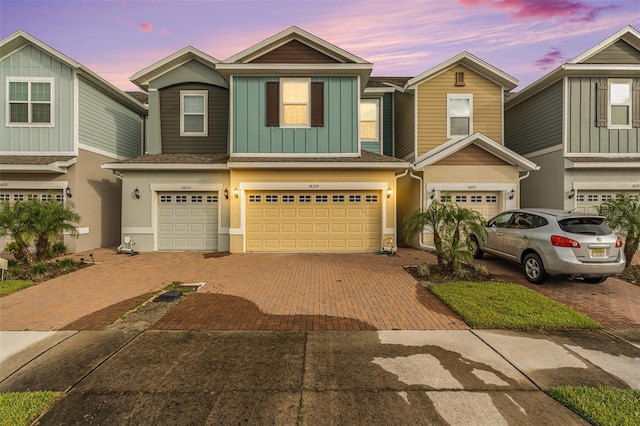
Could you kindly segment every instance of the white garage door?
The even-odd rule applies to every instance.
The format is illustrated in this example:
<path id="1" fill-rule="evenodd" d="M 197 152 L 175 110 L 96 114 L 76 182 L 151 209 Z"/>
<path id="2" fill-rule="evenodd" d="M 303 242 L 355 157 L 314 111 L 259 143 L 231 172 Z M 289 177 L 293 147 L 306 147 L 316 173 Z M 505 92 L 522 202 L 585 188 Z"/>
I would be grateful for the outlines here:
<path id="1" fill-rule="evenodd" d="M 215 251 L 218 247 L 218 198 L 217 193 L 201 192 L 160 192 L 159 197 L 158 220 L 158 249 L 162 251 Z"/>
<path id="2" fill-rule="evenodd" d="M 461 206 L 478 212 L 483 215 L 484 218 L 489 219 L 498 214 L 501 210 L 499 200 L 500 200 L 498 192 L 463 192 L 453 191 L 441 194 L 441 200 L 444 201 L 454 202 Z"/>
<path id="3" fill-rule="evenodd" d="M 375 251 L 380 250 L 382 232 L 381 217 L 382 203 L 380 191 L 338 191 L 334 192 L 262 191 L 247 192 L 246 207 L 246 249 L 250 252 L 354 252 Z"/>
<path id="4" fill-rule="evenodd" d="M 640 191 L 584 191 L 580 190 L 576 196 L 576 211 L 585 213 L 598 214 L 598 206 L 604 202 L 613 199 L 616 193 L 625 193 L 635 197 L 640 197 Z"/>

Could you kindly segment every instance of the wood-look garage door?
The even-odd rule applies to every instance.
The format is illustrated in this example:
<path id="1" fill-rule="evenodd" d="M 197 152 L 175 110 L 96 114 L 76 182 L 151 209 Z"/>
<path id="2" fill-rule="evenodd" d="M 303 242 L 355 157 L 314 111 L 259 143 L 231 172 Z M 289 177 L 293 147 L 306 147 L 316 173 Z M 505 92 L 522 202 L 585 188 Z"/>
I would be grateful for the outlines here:
<path id="1" fill-rule="evenodd" d="M 158 249 L 162 251 L 215 251 L 218 247 L 218 197 L 216 193 L 200 192 L 160 192 L 159 196 L 158 219 Z"/>
<path id="2" fill-rule="evenodd" d="M 253 191 L 246 194 L 246 250 L 250 252 L 321 252 L 376 251 L 380 249 L 382 232 L 381 215 L 382 206 L 381 193 L 377 191 L 351 191 L 317 192 Z"/>
<path id="3" fill-rule="evenodd" d="M 455 192 L 442 193 L 441 198 L 442 201 L 454 202 L 462 207 L 471 209 L 482 214 L 484 218 L 489 219 L 496 215 L 500 212 L 499 193 L 497 192 Z"/>
<path id="4" fill-rule="evenodd" d="M 616 193 L 623 193 L 640 198 L 640 191 L 587 191 L 579 190 L 576 196 L 576 211 L 581 212 L 594 214 L 598 214 L 598 206 L 604 202 L 613 199 Z"/>

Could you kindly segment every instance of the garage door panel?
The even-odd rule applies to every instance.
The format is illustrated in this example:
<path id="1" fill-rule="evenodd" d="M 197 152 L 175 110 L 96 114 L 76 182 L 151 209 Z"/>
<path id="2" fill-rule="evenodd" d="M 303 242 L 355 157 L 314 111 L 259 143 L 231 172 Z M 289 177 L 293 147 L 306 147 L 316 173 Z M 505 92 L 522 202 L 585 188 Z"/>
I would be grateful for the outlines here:
<path id="1" fill-rule="evenodd" d="M 481 214 L 486 220 L 500 213 L 499 193 L 494 191 L 488 192 L 473 191 L 465 192 L 454 191 L 441 194 L 441 201 L 453 201 L 461 207 L 468 208 Z"/>
<path id="2" fill-rule="evenodd" d="M 635 197 L 640 197 L 640 191 L 608 191 L 600 190 L 602 191 L 590 190 L 580 190 L 576 195 L 576 211 L 581 212 L 594 214 L 598 214 L 598 208 L 601 204 L 614 198 L 616 193 L 623 193 Z"/>
<path id="3" fill-rule="evenodd" d="M 379 249 L 381 238 L 381 198 L 376 191 L 340 191 L 318 194 L 311 191 L 306 192 L 284 191 L 248 191 L 247 195 L 246 238 L 248 251 L 373 251 Z M 275 229 L 277 224 L 277 231 L 271 232 L 271 225 Z"/>
<path id="4" fill-rule="evenodd" d="M 218 244 L 218 211 L 217 194 L 202 192 L 181 192 L 177 193 L 161 192 L 159 196 L 158 221 L 158 250 L 217 250 Z"/>

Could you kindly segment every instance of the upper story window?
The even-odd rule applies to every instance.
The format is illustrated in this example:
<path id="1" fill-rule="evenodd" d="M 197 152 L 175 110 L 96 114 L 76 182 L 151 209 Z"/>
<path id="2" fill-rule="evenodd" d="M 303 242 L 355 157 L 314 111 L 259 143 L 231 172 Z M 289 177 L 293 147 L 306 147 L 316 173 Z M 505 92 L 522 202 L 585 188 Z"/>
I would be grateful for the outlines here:
<path id="1" fill-rule="evenodd" d="M 54 82 L 53 78 L 33 78 L 11 77 L 7 79 L 7 126 L 45 126 L 50 127 L 54 125 L 53 116 L 53 88 Z"/>
<path id="2" fill-rule="evenodd" d="M 283 78 L 278 81 L 271 81 L 266 83 L 266 126 L 278 126 L 282 128 L 307 128 L 324 126 L 324 82 L 312 82 L 310 78 Z"/>
<path id="3" fill-rule="evenodd" d="M 360 107 L 360 135 L 362 140 L 379 141 L 379 100 L 375 99 L 367 99 L 365 100 L 361 100 Z"/>
<path id="4" fill-rule="evenodd" d="M 455 138 L 467 136 L 472 133 L 472 95 L 468 94 L 449 94 L 447 97 L 447 138 Z"/>
<path id="5" fill-rule="evenodd" d="M 181 136 L 208 136 L 207 103 L 207 90 L 180 90 L 180 110 L 181 115 L 180 132 Z"/>
<path id="6" fill-rule="evenodd" d="M 608 128 L 631 128 L 632 104 L 631 102 L 632 84 L 631 80 L 609 80 L 609 119 Z"/>

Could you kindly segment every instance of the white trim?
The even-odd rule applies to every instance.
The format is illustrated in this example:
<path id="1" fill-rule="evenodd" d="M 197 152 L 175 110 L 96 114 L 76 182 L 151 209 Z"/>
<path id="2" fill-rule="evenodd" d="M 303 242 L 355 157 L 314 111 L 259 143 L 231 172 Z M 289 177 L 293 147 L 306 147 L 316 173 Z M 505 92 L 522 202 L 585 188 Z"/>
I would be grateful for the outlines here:
<path id="1" fill-rule="evenodd" d="M 418 119 L 419 113 L 418 115 L 419 110 L 418 105 L 419 89 L 420 88 L 416 87 L 413 98 L 414 98 L 414 119 L 413 123 L 414 131 L 414 147 L 413 158 L 416 159 L 419 157 L 418 144 L 418 137 L 419 131 L 418 133 L 419 123 Z M 394 146 L 395 144 L 395 138 L 394 140 Z"/>
<path id="2" fill-rule="evenodd" d="M 153 235 L 153 228 L 151 227 L 122 227 L 121 229 L 121 233 L 124 234 Z"/>
<path id="3" fill-rule="evenodd" d="M 204 137 L 208 136 L 208 90 L 180 90 L 180 136 L 193 137 Z M 186 96 L 198 96 L 203 98 L 203 132 L 197 132 L 185 131 L 185 123 L 184 98 Z M 192 115 L 200 115 L 199 113 L 197 114 L 189 114 Z"/>
<path id="4" fill-rule="evenodd" d="M 524 155 L 525 158 L 533 158 L 544 155 L 559 151 L 562 151 L 564 145 L 560 144 L 552 147 L 547 148 L 535 151 Z"/>
<path id="5" fill-rule="evenodd" d="M 350 158 L 360 158 L 361 156 L 360 152 L 343 153 L 271 153 L 253 152 L 251 153 L 234 153 L 232 158 L 284 158 L 282 157 L 291 158 L 310 158 L 314 157 L 319 158 L 339 158 L 343 157 Z"/>
<path id="6" fill-rule="evenodd" d="M 473 94 L 451 93 L 447 93 L 447 102 L 446 106 L 447 120 L 447 139 L 460 139 L 465 138 L 474 133 L 473 130 Z M 451 99 L 469 99 L 469 124 L 468 133 L 464 135 L 451 135 L 451 118 L 465 118 L 465 116 L 457 117 L 451 117 Z"/>
<path id="7" fill-rule="evenodd" d="M 346 169 L 402 169 L 410 166 L 409 162 L 321 162 L 235 162 L 228 162 L 228 169 L 235 169 L 245 168 L 252 169 L 267 169 L 271 168 L 284 169 Z"/>
<path id="8" fill-rule="evenodd" d="M 371 139 L 362 137 L 363 136 L 359 135 L 360 142 L 378 142 L 380 145 L 380 152 L 382 155 L 382 122 L 381 118 L 382 106 L 382 98 L 361 98 L 358 107 L 358 116 L 359 118 L 358 123 L 361 124 L 363 120 L 362 119 L 362 115 L 361 108 L 363 103 L 368 104 L 372 104 L 376 107 L 375 125 L 376 137 Z M 360 124 L 358 127 L 358 134 L 360 131 Z M 372 120 L 367 120 L 368 123 Z"/>
<path id="9" fill-rule="evenodd" d="M 77 144 L 78 148 L 83 150 L 118 160 L 124 160 L 130 157 L 126 156 L 117 155 L 111 152 L 98 148 L 90 146 L 83 144 Z"/>
<path id="10" fill-rule="evenodd" d="M 617 162 L 613 161 L 611 162 L 574 162 L 569 159 L 565 159 L 565 169 L 610 169 L 608 168 L 617 169 L 636 169 L 640 168 L 640 157 L 637 162 Z"/>
<path id="11" fill-rule="evenodd" d="M 636 31 L 632 26 L 628 25 L 603 41 L 577 56 L 569 61 L 568 63 L 575 64 L 580 62 L 586 59 L 603 50 L 611 45 L 627 34 L 640 38 L 640 32 Z"/>
<path id="12" fill-rule="evenodd" d="M 640 191 L 640 179 L 636 182 L 572 182 L 572 186 L 571 188 L 576 190 L 576 192 L 582 190 L 613 190 L 636 191 Z M 574 199 L 578 197 L 574 197 Z"/>
<path id="13" fill-rule="evenodd" d="M 607 102 L 607 129 L 632 129 L 632 119 L 633 79 L 608 79 L 607 82 L 608 91 Z M 628 87 L 628 104 L 616 104 L 616 106 L 628 106 L 627 124 L 616 125 L 611 123 L 612 116 L 612 112 L 611 110 L 613 106 L 611 97 L 612 95 L 612 84 L 620 85 L 624 85 Z"/>
<path id="14" fill-rule="evenodd" d="M 42 152 L 30 151 L 4 151 L 0 153 L 1 156 L 30 156 L 34 157 L 43 156 L 52 156 L 56 157 L 71 156 L 76 157 L 78 152 L 70 151 L 66 151 L 62 152 L 58 151 L 46 151 Z"/>
<path id="15" fill-rule="evenodd" d="M 279 127 L 283 129 L 311 129 L 311 117 L 312 113 L 311 110 L 312 106 L 311 97 L 311 78 L 280 78 L 279 81 Z M 291 124 L 285 123 L 285 114 L 284 109 L 285 105 L 284 92 L 286 83 L 297 84 L 306 84 L 307 88 L 307 94 L 306 103 L 296 102 L 298 103 L 287 103 L 287 105 L 306 105 L 306 123 L 293 123 Z"/>
<path id="16" fill-rule="evenodd" d="M 223 191 L 223 184 L 221 183 L 200 184 L 194 183 L 186 182 L 184 183 L 169 183 L 165 184 L 155 183 L 151 183 L 149 187 L 151 191 L 155 191 L 157 192 L 162 191 L 181 192 L 179 191 L 190 192 L 208 192 Z"/>
<path id="17" fill-rule="evenodd" d="M 37 77 L 7 76 L 5 81 L 6 97 L 5 101 L 6 115 L 6 127 L 13 128 L 55 128 L 55 111 L 56 107 L 55 98 L 55 78 L 51 77 Z M 26 102 L 28 109 L 27 113 L 28 117 L 27 122 L 10 122 L 11 115 L 10 100 L 10 92 L 9 87 L 11 82 L 16 83 L 28 83 L 27 94 L 28 98 Z M 33 122 L 32 105 L 39 103 L 48 103 L 42 102 L 32 101 L 32 83 L 48 83 L 50 86 L 50 98 L 48 102 L 50 109 L 50 122 Z"/>
<path id="18" fill-rule="evenodd" d="M 426 209 L 434 200 L 438 200 L 440 195 L 447 192 L 500 192 L 501 204 L 501 211 L 517 208 L 518 193 L 519 189 L 517 183 L 487 183 L 470 182 L 466 183 L 428 183 L 424 189 L 424 196 L 427 201 Z M 516 196 L 510 200 L 507 194 L 513 189 L 516 191 Z M 432 200 L 429 194 L 434 188 L 436 192 L 436 197 Z"/>
<path id="19" fill-rule="evenodd" d="M 360 113 L 361 91 L 361 83 L 360 76 L 356 76 L 357 88 L 357 98 L 358 98 L 356 114 L 357 114 L 356 121 L 357 125 L 356 130 L 357 152 L 360 153 L 362 152 L 362 143 L 360 133 Z"/>
<path id="20" fill-rule="evenodd" d="M 91 233 L 89 232 L 90 228 L 88 227 L 80 227 L 76 229 L 79 235 L 87 234 Z"/>
<path id="21" fill-rule="evenodd" d="M 368 63 L 338 63 L 324 64 L 320 63 L 304 64 L 294 64 L 250 63 L 246 64 L 242 63 L 220 63 L 215 66 L 216 70 L 224 72 L 234 71 L 237 74 L 254 75 L 265 75 L 265 73 L 277 72 L 286 73 L 293 75 L 302 71 L 316 71 L 314 75 L 322 75 L 337 74 L 341 71 L 347 74 L 352 74 L 357 71 L 365 71 L 370 72 L 374 64 Z"/>
<path id="22" fill-rule="evenodd" d="M 567 153 L 566 156 L 569 160 L 573 157 L 584 158 L 609 158 L 613 159 L 620 158 L 627 158 L 636 157 L 640 159 L 640 153 L 631 152 L 627 153 L 581 153 L 574 152 L 570 153 Z"/>
<path id="23" fill-rule="evenodd" d="M 79 152 L 80 139 L 79 132 L 80 127 L 79 122 L 80 109 L 79 104 L 80 104 L 79 95 L 79 79 L 78 74 L 76 69 L 73 69 L 73 85 L 74 89 L 73 100 L 73 140 L 73 149 L 76 156 Z"/>
<path id="24" fill-rule="evenodd" d="M 108 163 L 101 165 L 101 168 L 112 170 L 227 170 L 228 168 L 227 163 L 221 164 L 193 164 L 171 163 L 160 164 L 146 163 Z"/>
<path id="25" fill-rule="evenodd" d="M 390 86 L 388 87 L 368 87 L 364 89 L 364 93 L 367 94 L 388 93 L 393 93 L 398 90 L 401 90 L 402 88 L 395 86 Z M 387 84 L 389 83 L 384 83 Z"/>
<path id="26" fill-rule="evenodd" d="M 569 150 L 569 139 L 570 117 L 570 95 L 569 97 L 570 89 L 569 79 L 566 75 L 563 79 L 563 90 L 562 109 L 563 107 L 562 116 L 562 134 L 563 156 L 567 157 Z"/>
<path id="27" fill-rule="evenodd" d="M 44 181 L 40 182 L 36 181 L 8 181 L 4 180 L 0 182 L 0 189 L 19 189 L 42 190 L 65 190 L 68 186 L 68 181 Z"/>
<path id="28" fill-rule="evenodd" d="M 235 94 L 234 81 L 235 75 L 231 74 L 228 81 L 229 87 L 229 112 L 228 133 L 229 149 L 228 149 L 230 156 L 234 155 L 234 145 L 235 145 L 233 129 L 235 121 L 234 112 L 234 98 Z"/>

